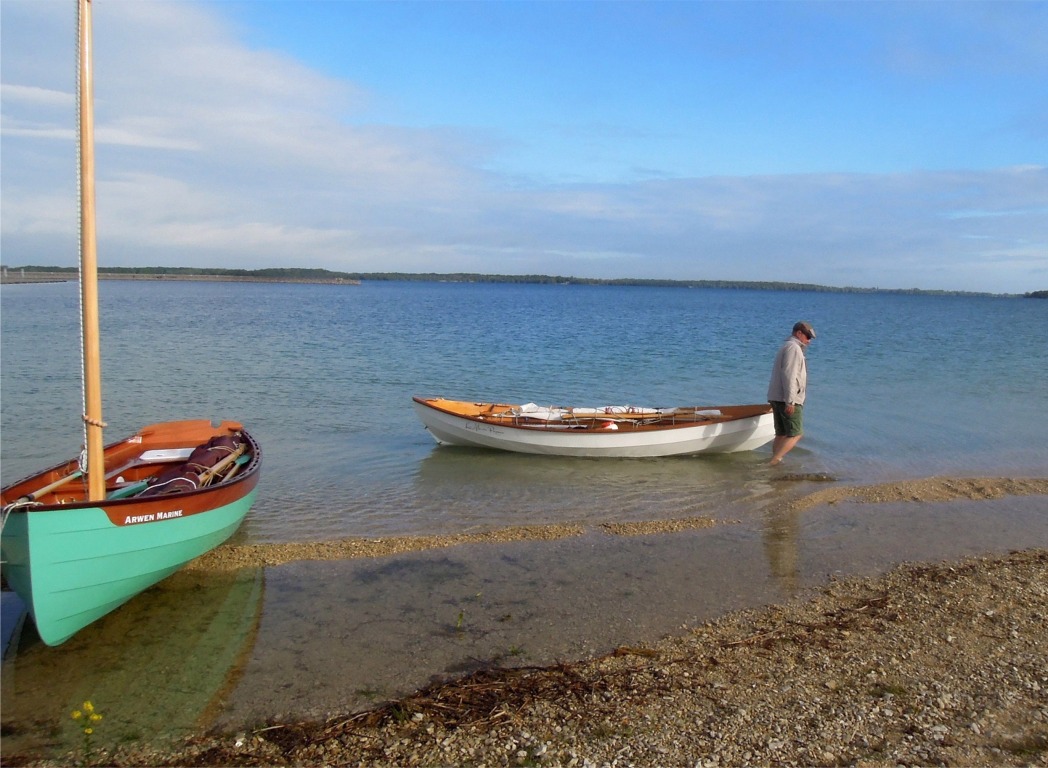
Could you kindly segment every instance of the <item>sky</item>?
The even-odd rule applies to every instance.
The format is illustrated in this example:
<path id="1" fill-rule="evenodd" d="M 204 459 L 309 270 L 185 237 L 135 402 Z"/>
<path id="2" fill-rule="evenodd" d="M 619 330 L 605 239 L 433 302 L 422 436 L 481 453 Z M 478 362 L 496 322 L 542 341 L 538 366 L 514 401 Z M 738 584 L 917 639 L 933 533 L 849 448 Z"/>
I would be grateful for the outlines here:
<path id="1" fill-rule="evenodd" d="M 93 0 L 99 263 L 103 266 L 300 267 L 352 272 L 427 272 L 698 280 L 779 281 L 839 286 L 1018 293 L 1048 289 L 1048 2 L 789 2 L 551 1 Z M 0 0 L 0 260 L 5 266 L 77 264 L 74 0 Z"/>

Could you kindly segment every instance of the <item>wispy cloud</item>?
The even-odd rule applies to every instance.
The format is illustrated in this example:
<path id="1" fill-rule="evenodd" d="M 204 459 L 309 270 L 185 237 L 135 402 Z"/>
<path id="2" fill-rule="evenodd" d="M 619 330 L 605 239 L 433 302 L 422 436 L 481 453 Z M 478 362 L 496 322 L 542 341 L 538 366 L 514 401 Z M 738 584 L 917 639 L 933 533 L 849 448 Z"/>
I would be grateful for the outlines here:
<path id="1" fill-rule="evenodd" d="M 947 172 L 794 174 L 682 177 L 651 174 L 632 182 L 568 184 L 489 170 L 505 139 L 475 126 L 374 124 L 364 120 L 372 94 L 358 84 L 319 72 L 280 52 L 251 49 L 238 39 L 235 29 L 209 5 L 182 3 L 101 3 L 95 15 L 100 251 L 104 265 L 314 266 L 347 271 L 470 271 L 703 279 L 778 280 L 840 284 L 1012 291 L 1042 289 L 1048 252 L 1048 170 L 1044 165 Z M 73 73 L 67 21 L 51 5 L 4 2 L 2 237 L 4 263 L 71 264 L 75 258 L 72 103 Z M 26 23 L 38 31 L 23 42 L 17 34 Z M 66 60 L 69 72 L 60 76 L 52 60 Z"/>

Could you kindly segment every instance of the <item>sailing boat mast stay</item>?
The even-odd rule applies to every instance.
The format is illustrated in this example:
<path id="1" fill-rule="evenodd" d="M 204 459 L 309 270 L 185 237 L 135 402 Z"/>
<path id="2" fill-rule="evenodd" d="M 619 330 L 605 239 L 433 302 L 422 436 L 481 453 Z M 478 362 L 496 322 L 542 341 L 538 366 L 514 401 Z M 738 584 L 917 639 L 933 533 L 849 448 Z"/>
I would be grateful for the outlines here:
<path id="1" fill-rule="evenodd" d="M 89 499 L 96 502 L 106 497 L 105 480 L 101 380 L 100 323 L 99 324 L 95 200 L 94 143 L 91 0 L 78 0 L 78 124 L 80 243 L 81 321 L 83 368 L 83 404 L 84 436 Z"/>

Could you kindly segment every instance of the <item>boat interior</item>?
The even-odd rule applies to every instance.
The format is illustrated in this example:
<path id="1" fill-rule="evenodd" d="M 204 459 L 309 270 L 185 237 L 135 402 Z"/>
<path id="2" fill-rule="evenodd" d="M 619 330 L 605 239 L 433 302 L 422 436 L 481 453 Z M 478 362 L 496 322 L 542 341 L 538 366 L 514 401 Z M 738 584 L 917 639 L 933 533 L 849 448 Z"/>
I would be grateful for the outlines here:
<path id="1" fill-rule="evenodd" d="M 181 422 L 146 429 L 129 439 L 107 446 L 104 453 L 107 500 L 153 496 L 193 490 L 224 482 L 239 474 L 253 459 L 252 444 L 242 433 L 240 424 L 225 422 L 219 427 L 212 427 L 209 422 Z M 79 459 L 73 459 L 37 475 L 26 478 L 3 490 L 2 507 L 67 505 L 88 502 L 86 477 L 80 466 Z"/>
<path id="2" fill-rule="evenodd" d="M 730 421 L 770 413 L 772 408 L 768 404 L 658 408 L 629 406 L 577 407 L 539 406 L 534 403 L 520 404 L 507 404 L 458 401 L 441 398 L 415 398 L 422 404 L 457 416 L 506 426 L 589 429 L 593 430 L 654 428 L 660 429 Z"/>

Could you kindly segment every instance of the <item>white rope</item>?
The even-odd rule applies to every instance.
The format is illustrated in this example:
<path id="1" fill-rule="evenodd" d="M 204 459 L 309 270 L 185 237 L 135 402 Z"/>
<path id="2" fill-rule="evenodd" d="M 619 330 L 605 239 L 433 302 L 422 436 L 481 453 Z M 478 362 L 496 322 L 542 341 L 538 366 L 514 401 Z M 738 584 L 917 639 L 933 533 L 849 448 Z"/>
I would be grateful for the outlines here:
<path id="1" fill-rule="evenodd" d="M 76 105 L 77 125 L 77 191 L 78 220 L 81 233 L 83 229 L 83 200 L 82 155 L 83 149 L 81 139 L 82 134 L 81 103 L 83 86 L 82 79 L 82 69 L 79 64 L 82 55 L 81 44 L 82 15 L 83 11 L 82 5 L 78 2 L 78 19 L 76 35 L 77 67 Z M 78 237 L 78 261 L 81 286 L 79 303 L 80 313 L 81 342 L 80 347 L 82 395 L 82 415 L 87 413 L 86 388 L 84 373 L 86 363 L 84 348 L 86 343 L 85 339 L 83 293 L 83 237 Z M 85 415 L 83 421 L 83 443 L 87 446 L 89 426 Z"/>

